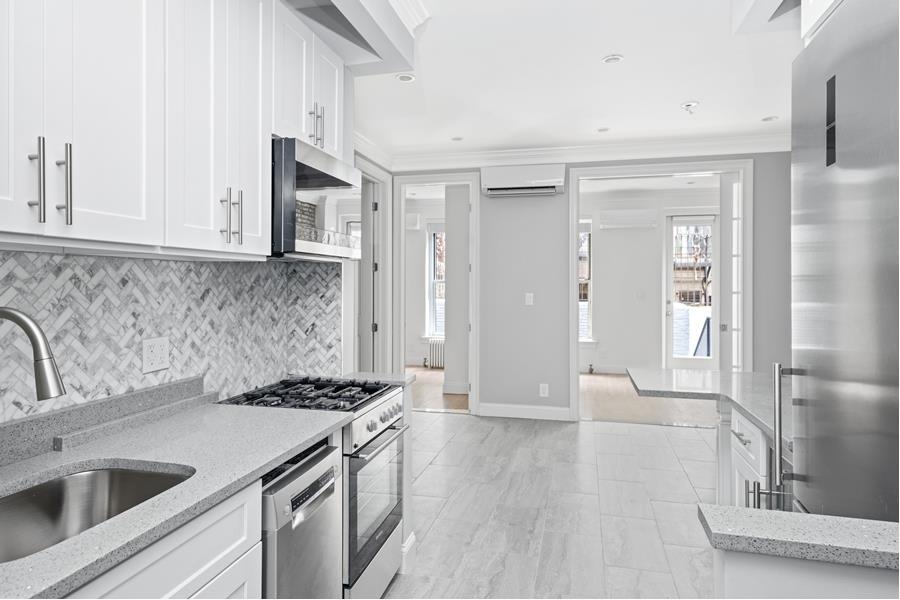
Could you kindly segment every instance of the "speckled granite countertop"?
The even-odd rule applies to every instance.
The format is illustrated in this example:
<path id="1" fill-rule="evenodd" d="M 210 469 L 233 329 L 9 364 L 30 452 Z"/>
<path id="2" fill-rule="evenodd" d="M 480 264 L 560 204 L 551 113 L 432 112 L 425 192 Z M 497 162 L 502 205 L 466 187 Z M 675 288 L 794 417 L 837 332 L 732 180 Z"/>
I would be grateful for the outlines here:
<path id="1" fill-rule="evenodd" d="M 660 369 L 628 368 L 627 372 L 639 396 L 710 399 L 731 401 L 733 406 L 764 432 L 770 439 L 774 439 L 773 381 L 770 373 L 712 371 L 688 369 Z M 791 390 L 791 376 L 783 379 L 782 436 L 788 451 L 793 449 Z"/>
<path id="2" fill-rule="evenodd" d="M 158 539 L 242 489 L 282 462 L 343 425 L 353 417 L 350 413 L 203 404 L 63 451 L 44 453 L 0 467 L 0 497 L 60 475 L 98 467 L 141 466 L 144 460 L 162 464 L 148 465 L 156 469 L 182 471 L 187 467 L 196 471 L 189 479 L 133 508 L 71 538 L 25 558 L 0 564 L 0 597 L 63 597 Z"/>
<path id="3" fill-rule="evenodd" d="M 698 515 L 713 548 L 723 550 L 745 552 L 894 570 L 898 570 L 898 523 L 829 516 L 705 504 L 699 504 Z"/>

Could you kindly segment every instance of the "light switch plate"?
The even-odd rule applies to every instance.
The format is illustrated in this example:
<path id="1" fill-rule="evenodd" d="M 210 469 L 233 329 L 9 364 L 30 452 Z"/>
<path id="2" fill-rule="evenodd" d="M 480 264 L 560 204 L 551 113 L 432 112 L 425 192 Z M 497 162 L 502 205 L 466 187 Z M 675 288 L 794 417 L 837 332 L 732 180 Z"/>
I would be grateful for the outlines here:
<path id="1" fill-rule="evenodd" d="M 142 370 L 145 374 L 170 368 L 170 346 L 168 337 L 159 337 L 142 340 Z"/>
<path id="2" fill-rule="evenodd" d="M 525 293 L 525 305 L 528 306 L 533 306 L 534 304 L 534 293 Z"/>
<path id="3" fill-rule="evenodd" d="M 539 396 L 545 398 L 549 397 L 549 384 L 545 383 L 541 383 L 540 385 L 539 383 Z"/>

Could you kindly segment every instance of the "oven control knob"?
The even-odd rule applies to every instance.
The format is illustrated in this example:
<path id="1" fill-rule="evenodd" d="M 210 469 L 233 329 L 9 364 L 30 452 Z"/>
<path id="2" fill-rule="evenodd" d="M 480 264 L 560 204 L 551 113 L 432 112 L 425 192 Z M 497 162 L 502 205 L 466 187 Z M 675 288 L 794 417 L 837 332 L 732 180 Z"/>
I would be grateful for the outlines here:
<path id="1" fill-rule="evenodd" d="M 371 431 L 375 431 L 377 428 L 377 423 L 373 422 L 375 420 L 371 421 L 367 424 L 367 430 L 371 432 Z"/>

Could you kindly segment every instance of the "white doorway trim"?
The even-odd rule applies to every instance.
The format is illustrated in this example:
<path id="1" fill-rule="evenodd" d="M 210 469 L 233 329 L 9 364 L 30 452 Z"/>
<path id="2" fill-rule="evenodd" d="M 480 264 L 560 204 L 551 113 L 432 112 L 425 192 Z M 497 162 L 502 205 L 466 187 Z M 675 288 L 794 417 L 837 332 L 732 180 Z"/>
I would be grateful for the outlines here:
<path id="1" fill-rule="evenodd" d="M 469 321 L 471 328 L 468 338 L 468 368 L 470 388 L 468 401 L 470 414 L 479 414 L 479 341 L 478 260 L 480 193 L 480 174 L 476 172 L 457 173 L 402 175 L 394 177 L 392 221 L 395 234 L 393 238 L 393 263 L 395 267 L 393 280 L 393 321 L 392 336 L 395 341 L 393 345 L 393 362 L 399 373 L 404 369 L 405 311 L 405 259 L 406 235 L 403 221 L 406 209 L 406 199 L 402 188 L 407 185 L 448 184 L 467 184 L 469 188 L 469 258 L 470 266 L 469 289 Z"/>
<path id="2" fill-rule="evenodd" d="M 741 309 L 743 365 L 745 371 L 753 371 L 753 178 L 754 164 L 753 159 L 728 159 L 724 160 L 690 160 L 674 162 L 650 162 L 634 164 L 579 167 L 569 167 L 568 183 L 569 187 L 569 313 L 570 419 L 580 420 L 579 383 L 579 365 L 577 275 L 577 250 L 580 183 L 581 179 L 642 177 L 671 175 L 677 173 L 735 173 L 742 192 L 740 206 L 742 253 L 743 267 L 742 280 L 743 300 Z"/>
<path id="3" fill-rule="evenodd" d="M 377 299 L 373 312 L 374 322 L 378 324 L 379 330 L 374 341 L 373 371 L 385 373 L 402 372 L 402 368 L 397 371 L 396 364 L 392 362 L 392 340 L 388 332 L 392 331 L 392 287 L 389 283 L 392 276 L 392 261 L 388 259 L 392 233 L 391 210 L 392 206 L 393 178 L 390 173 L 372 161 L 357 153 L 354 164 L 362 172 L 363 178 L 375 184 L 374 201 L 378 203 L 379 209 L 373 212 L 371 207 L 361 207 L 364 214 L 371 215 L 375 253 L 372 259 L 380 265 L 378 275 L 373 277 L 374 287 L 373 297 Z M 360 272 L 359 278 L 371 275 Z M 359 323 L 358 326 L 370 326 L 371 324 Z"/>

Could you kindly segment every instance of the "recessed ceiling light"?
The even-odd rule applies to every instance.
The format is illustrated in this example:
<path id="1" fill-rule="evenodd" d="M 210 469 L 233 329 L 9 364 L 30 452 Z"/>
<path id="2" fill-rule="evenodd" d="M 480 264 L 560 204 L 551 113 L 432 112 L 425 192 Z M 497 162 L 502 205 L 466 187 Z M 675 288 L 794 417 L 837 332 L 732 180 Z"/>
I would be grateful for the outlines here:
<path id="1" fill-rule="evenodd" d="M 762 122 L 771 122 L 775 121 L 779 119 L 779 117 L 774 115 L 770 115 L 772 116 L 767 116 L 761 119 Z"/>
<path id="2" fill-rule="evenodd" d="M 610 129 L 609 127 L 601 127 L 596 130 L 599 133 L 605 133 L 611 130 Z"/>
<path id="3" fill-rule="evenodd" d="M 399 73 L 395 75 L 396 79 L 402 82 L 407 83 L 413 82 L 416 78 L 414 74 L 410 73 Z"/>
<path id="4" fill-rule="evenodd" d="M 621 62 L 624 60 L 624 56 L 617 54 L 609 54 L 611 55 L 604 56 L 601 60 L 602 63 L 607 64 L 616 64 Z"/>
<path id="5" fill-rule="evenodd" d="M 451 137 L 451 141 L 458 142 L 463 140 L 463 137 L 455 136 L 453 137 Z"/>
<path id="6" fill-rule="evenodd" d="M 696 100 L 690 100 L 681 104 L 681 108 L 690 114 L 693 114 L 694 110 L 699 106 L 700 102 Z"/>

